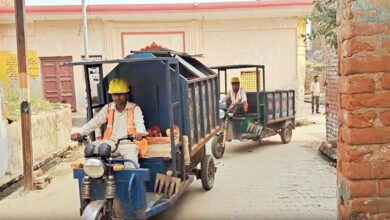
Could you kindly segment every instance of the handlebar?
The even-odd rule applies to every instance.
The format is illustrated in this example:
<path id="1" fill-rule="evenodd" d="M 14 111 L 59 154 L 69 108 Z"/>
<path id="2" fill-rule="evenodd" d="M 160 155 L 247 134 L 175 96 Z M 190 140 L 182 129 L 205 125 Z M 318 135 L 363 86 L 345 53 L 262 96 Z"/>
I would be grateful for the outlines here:
<path id="1" fill-rule="evenodd" d="M 87 135 L 83 135 L 79 137 L 77 141 L 79 144 L 85 144 L 83 145 L 87 144 L 91 143 L 91 142 L 88 136 Z"/>
<path id="2" fill-rule="evenodd" d="M 134 141 L 135 137 L 134 135 L 129 135 L 123 138 L 118 139 L 115 145 L 115 149 L 111 152 L 114 153 L 116 152 L 121 141 L 128 140 L 132 142 Z M 142 138 L 146 138 L 148 136 L 144 135 L 143 134 Z"/>

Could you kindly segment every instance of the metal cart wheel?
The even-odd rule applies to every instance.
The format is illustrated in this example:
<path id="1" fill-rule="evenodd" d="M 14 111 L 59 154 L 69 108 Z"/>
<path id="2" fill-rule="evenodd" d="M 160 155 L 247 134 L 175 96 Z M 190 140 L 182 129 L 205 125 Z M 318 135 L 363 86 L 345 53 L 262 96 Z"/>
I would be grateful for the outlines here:
<path id="1" fill-rule="evenodd" d="M 292 126 L 293 125 L 289 124 L 284 128 L 283 128 L 280 134 L 281 138 L 283 144 L 286 144 L 290 142 L 292 137 Z"/>
<path id="2" fill-rule="evenodd" d="M 223 135 L 217 135 L 213 137 L 212 144 L 211 143 L 212 149 L 212 153 L 215 158 L 218 159 L 222 158 L 225 150 L 225 146 L 222 145 L 223 139 Z"/>
<path id="3" fill-rule="evenodd" d="M 205 190 L 209 190 L 213 187 L 215 175 L 215 166 L 214 161 L 211 155 L 206 155 L 203 159 L 201 163 L 201 177 L 202 185 Z"/>

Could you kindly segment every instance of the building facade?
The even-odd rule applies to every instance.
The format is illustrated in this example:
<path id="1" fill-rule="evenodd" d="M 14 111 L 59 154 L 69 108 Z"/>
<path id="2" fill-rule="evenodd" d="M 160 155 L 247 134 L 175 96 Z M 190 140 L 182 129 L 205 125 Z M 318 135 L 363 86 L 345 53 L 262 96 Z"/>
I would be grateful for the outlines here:
<path id="1" fill-rule="evenodd" d="M 132 51 L 152 46 L 159 46 L 173 50 L 190 54 L 203 54 L 202 62 L 209 66 L 232 64 L 264 64 L 266 69 L 266 89 L 293 89 L 297 91 L 297 103 L 296 107 L 298 116 L 303 115 L 303 106 L 305 71 L 305 17 L 313 7 L 311 0 L 274 0 L 265 2 L 260 1 L 248 2 L 181 4 L 149 5 L 92 5 L 87 8 L 88 26 L 89 54 L 95 59 L 121 59 Z M 85 112 L 85 92 L 83 69 L 79 67 L 69 67 L 62 64 L 66 62 L 83 60 L 84 51 L 81 6 L 26 6 L 27 42 L 28 46 L 32 92 L 54 102 L 67 102 L 72 104 L 73 111 Z M 18 79 L 12 59 L 16 52 L 14 13 L 12 6 L 0 6 L 0 77 L 10 88 L 18 86 Z M 239 76 L 241 72 L 234 72 L 227 77 Z M 104 68 L 104 74 L 109 73 L 111 66 Z M 1 69 L 1 55 L 4 64 Z"/>

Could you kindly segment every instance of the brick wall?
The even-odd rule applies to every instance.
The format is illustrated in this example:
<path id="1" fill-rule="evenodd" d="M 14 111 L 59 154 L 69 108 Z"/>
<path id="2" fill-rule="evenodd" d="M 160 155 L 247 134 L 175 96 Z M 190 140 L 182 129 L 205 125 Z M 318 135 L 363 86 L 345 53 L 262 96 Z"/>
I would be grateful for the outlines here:
<path id="1" fill-rule="evenodd" d="M 338 59 L 337 52 L 328 45 L 323 38 L 319 38 L 311 41 L 311 50 L 307 54 L 308 60 L 312 61 L 316 61 L 322 64 L 322 67 L 312 68 L 307 68 L 306 79 L 305 87 L 307 94 L 311 91 L 309 87 L 314 75 L 319 75 L 322 88 L 321 87 L 321 91 L 325 93 L 326 123 L 326 141 L 329 143 L 335 143 L 337 139 L 338 135 L 338 131 L 339 125 L 337 116 L 338 108 L 337 92 L 338 74 Z M 317 23 L 312 23 L 312 29 L 316 31 Z M 324 0 L 319 0 L 324 2 L 328 2 L 330 1 Z M 330 146 L 335 146 L 335 144 L 331 144 Z M 327 86 L 323 86 L 325 82 Z"/>
<path id="2" fill-rule="evenodd" d="M 340 69 L 340 76 L 338 86 L 340 108 L 338 114 L 340 124 L 338 144 L 338 171 L 339 219 L 390 219 L 390 5 L 389 0 L 339 0 L 338 25 Z"/>
<path id="3" fill-rule="evenodd" d="M 338 57 L 335 51 L 330 48 L 325 44 L 324 44 L 322 39 L 318 39 L 313 41 L 313 50 L 308 52 L 308 59 L 318 61 L 324 65 L 321 67 L 307 68 L 306 74 L 305 89 L 306 94 L 310 94 L 310 83 L 312 82 L 315 75 L 318 75 L 321 85 L 321 91 L 325 93 L 326 119 L 326 132 L 327 142 L 333 142 L 337 140 L 339 123 L 338 122 L 337 114 L 338 108 L 337 94 L 338 72 Z M 326 83 L 326 86 L 323 85 Z"/>
<path id="4" fill-rule="evenodd" d="M 326 84 L 325 93 L 326 120 L 326 137 L 328 142 L 332 142 L 337 140 L 338 135 L 338 131 L 339 125 L 337 116 L 338 108 L 337 90 L 338 78 L 339 78 L 338 73 L 338 57 L 333 51 L 329 51 L 329 54 L 326 55 L 326 66 L 324 72 Z"/>

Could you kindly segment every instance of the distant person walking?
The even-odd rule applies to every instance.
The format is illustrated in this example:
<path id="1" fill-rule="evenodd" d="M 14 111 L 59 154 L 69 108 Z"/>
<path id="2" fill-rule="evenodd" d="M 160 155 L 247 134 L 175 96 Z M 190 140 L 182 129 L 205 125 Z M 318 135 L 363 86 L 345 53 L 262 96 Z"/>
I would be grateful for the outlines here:
<path id="1" fill-rule="evenodd" d="M 314 110 L 316 110 L 316 113 L 320 113 L 319 110 L 319 103 L 320 91 L 320 87 L 319 76 L 317 75 L 315 76 L 314 77 L 314 81 L 311 82 L 310 91 L 311 89 L 312 99 L 312 114 L 314 114 Z M 316 109 L 314 108 L 315 106 L 316 108 Z"/>

